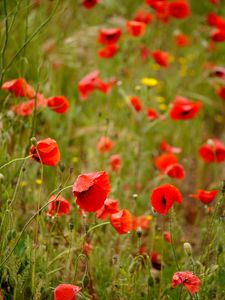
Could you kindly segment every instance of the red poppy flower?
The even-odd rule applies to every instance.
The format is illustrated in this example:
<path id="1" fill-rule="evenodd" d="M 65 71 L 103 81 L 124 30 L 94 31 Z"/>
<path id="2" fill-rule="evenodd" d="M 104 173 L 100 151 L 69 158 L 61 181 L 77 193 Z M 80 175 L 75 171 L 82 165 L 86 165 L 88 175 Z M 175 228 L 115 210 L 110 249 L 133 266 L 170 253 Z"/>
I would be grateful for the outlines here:
<path id="1" fill-rule="evenodd" d="M 201 102 L 192 102 L 187 99 L 187 98 L 179 96 L 177 96 L 172 104 L 172 105 L 169 115 L 170 113 L 170 118 L 174 120 L 186 120 L 194 118 L 197 114 L 202 105 Z"/>
<path id="2" fill-rule="evenodd" d="M 161 66 L 164 67 L 168 67 L 169 63 L 168 61 L 169 59 L 169 54 L 167 52 L 159 51 L 161 50 L 156 50 L 152 52 L 152 56 L 156 63 Z"/>
<path id="3" fill-rule="evenodd" d="M 15 112 L 15 114 L 22 116 L 28 116 L 32 114 L 35 106 L 35 101 L 34 99 L 30 99 L 32 100 L 25 101 L 17 105 L 13 105 L 10 109 Z M 36 102 L 36 109 L 38 109 L 42 107 L 46 106 L 46 100 L 43 95 L 38 93 L 36 96 L 37 97 Z"/>
<path id="4" fill-rule="evenodd" d="M 47 104 L 50 109 L 60 114 L 62 114 L 66 112 L 68 110 L 69 106 L 69 102 L 67 98 L 63 96 L 54 96 L 47 99 Z"/>
<path id="5" fill-rule="evenodd" d="M 222 142 L 217 139 L 209 139 L 207 143 L 203 144 L 199 149 L 199 154 L 203 160 L 207 163 L 211 163 L 214 162 L 219 163 L 224 161 L 225 159 L 225 146 Z"/>
<path id="6" fill-rule="evenodd" d="M 112 28 L 110 29 L 102 29 L 99 31 L 98 38 L 98 43 L 107 45 L 112 44 L 116 44 L 118 41 L 122 33 L 120 28 Z"/>
<path id="7" fill-rule="evenodd" d="M 197 190 L 197 194 L 189 194 L 189 197 L 194 198 L 200 201 L 204 204 L 209 204 L 214 200 L 218 193 L 218 190 L 210 190 L 212 191 L 203 190 L 199 189 L 201 190 Z"/>
<path id="8" fill-rule="evenodd" d="M 199 278 L 191 272 L 175 272 L 172 278 L 172 288 L 174 288 L 178 285 L 182 285 L 192 294 L 194 294 L 198 292 L 200 287 L 201 282 Z"/>
<path id="9" fill-rule="evenodd" d="M 172 243 L 171 236 L 169 232 L 165 231 L 163 233 L 163 237 L 166 242 L 170 244 Z"/>
<path id="10" fill-rule="evenodd" d="M 149 222 L 150 222 L 148 217 L 144 215 L 137 217 L 133 216 L 133 230 L 138 230 L 136 229 L 141 228 L 143 230 L 145 230 L 149 228 Z"/>
<path id="11" fill-rule="evenodd" d="M 219 0 L 209 0 L 209 2 L 216 5 L 219 4 Z"/>
<path id="12" fill-rule="evenodd" d="M 130 96 L 129 99 L 129 101 L 132 106 L 135 110 L 136 112 L 140 112 L 142 109 L 141 102 L 139 98 L 135 96 Z"/>
<path id="13" fill-rule="evenodd" d="M 111 156 L 109 160 L 109 163 L 113 172 L 114 170 L 115 172 L 119 170 L 121 165 L 121 158 L 119 154 L 115 154 Z"/>
<path id="14" fill-rule="evenodd" d="M 89 256 L 89 255 L 92 250 L 92 245 L 91 244 L 86 242 L 83 247 L 82 252 L 84 254 L 87 256 Z"/>
<path id="15" fill-rule="evenodd" d="M 113 145 L 113 144 L 112 140 L 105 136 L 103 136 L 98 140 L 97 147 L 97 148 L 100 153 L 104 153 L 108 152 L 112 149 Z"/>
<path id="16" fill-rule="evenodd" d="M 169 3 L 166 1 L 155 1 L 155 2 L 152 6 L 152 7 L 155 11 L 156 13 L 156 17 L 159 21 L 164 22 L 164 23 L 168 21 L 170 16 L 169 13 Z"/>
<path id="17" fill-rule="evenodd" d="M 116 82 L 116 80 L 115 79 L 111 79 L 106 83 L 101 80 L 99 76 L 100 75 L 100 71 L 98 70 L 96 70 L 85 76 L 78 84 L 78 89 L 79 95 L 81 100 L 86 100 L 89 94 L 95 90 L 95 89 L 99 90 L 103 93 L 107 94 L 111 88 Z"/>
<path id="18" fill-rule="evenodd" d="M 99 1 L 100 0 L 82 0 L 82 6 L 83 4 L 84 8 L 89 9 L 93 8 Z"/>
<path id="19" fill-rule="evenodd" d="M 190 13 L 190 11 L 188 3 L 184 0 L 179 0 L 169 3 L 169 12 L 170 16 L 171 16 L 178 19 L 182 19 L 188 17 Z"/>
<path id="20" fill-rule="evenodd" d="M 76 199 L 76 203 L 79 207 L 85 211 L 90 212 L 95 212 L 102 207 L 105 201 L 110 190 L 109 178 L 106 172 L 102 171 L 103 172 L 98 172 L 83 174 L 79 175 L 75 182 L 74 182 L 72 191 Z"/>
<path id="21" fill-rule="evenodd" d="M 225 69 L 224 67 L 220 67 L 216 66 L 214 67 L 213 65 L 210 75 L 213 76 L 223 79 L 225 79 Z"/>
<path id="22" fill-rule="evenodd" d="M 150 197 L 151 203 L 151 204 L 157 213 L 161 214 L 166 214 L 172 206 L 174 202 L 182 203 L 182 197 L 180 191 L 174 186 L 170 184 L 164 184 L 154 189 L 153 190 Z"/>
<path id="23" fill-rule="evenodd" d="M 68 284 L 59 284 L 54 290 L 54 300 L 76 300 L 76 294 L 82 289 L 79 287 L 74 285 Z"/>
<path id="24" fill-rule="evenodd" d="M 160 4 L 162 6 L 167 4 L 167 0 L 145 0 L 145 3 L 151 7 L 155 10 L 159 7 Z"/>
<path id="25" fill-rule="evenodd" d="M 160 144 L 160 149 L 163 151 L 171 153 L 177 154 L 181 153 L 182 149 L 177 147 L 170 146 L 166 141 L 167 140 L 163 139 Z"/>
<path id="26" fill-rule="evenodd" d="M 163 173 L 170 165 L 175 164 L 178 162 L 176 156 L 172 153 L 165 153 L 159 156 L 154 159 L 154 163 L 155 167 L 161 171 Z"/>
<path id="27" fill-rule="evenodd" d="M 186 176 L 185 175 L 184 169 L 182 165 L 178 163 L 176 163 L 171 165 L 170 165 L 165 169 L 164 173 L 168 175 L 169 177 L 177 179 L 182 179 Z"/>
<path id="28" fill-rule="evenodd" d="M 98 210 L 96 212 L 96 217 L 99 219 L 103 220 L 105 219 L 112 214 L 118 212 L 118 205 L 117 200 L 113 199 L 111 199 L 107 198 L 104 202 L 103 206 Z"/>
<path id="29" fill-rule="evenodd" d="M 70 205 L 68 201 L 64 198 L 62 196 L 58 196 L 57 198 L 57 200 L 55 195 L 52 195 L 49 200 L 50 204 L 49 202 L 48 208 L 47 215 L 51 217 L 57 216 L 61 216 L 63 214 L 68 215 L 70 211 Z"/>
<path id="30" fill-rule="evenodd" d="M 155 158 L 154 162 L 157 169 L 158 168 L 161 172 L 162 173 L 166 174 L 169 176 L 173 178 L 179 179 L 183 179 L 185 174 L 184 175 L 184 170 L 182 166 L 183 165 L 178 164 L 176 156 L 172 153 L 165 153 Z"/>
<path id="31" fill-rule="evenodd" d="M 179 35 L 178 33 L 175 37 L 175 42 L 178 47 L 183 47 L 187 46 L 189 42 L 188 43 L 188 38 L 185 34 L 181 33 Z"/>
<path id="32" fill-rule="evenodd" d="M 218 27 L 220 27 L 220 23 L 224 20 L 221 17 L 214 13 L 212 13 L 210 12 L 207 16 L 207 21 L 208 25 Z"/>
<path id="33" fill-rule="evenodd" d="M 134 16 L 134 21 L 141 22 L 145 23 L 146 25 L 150 23 L 151 23 L 152 19 L 152 17 L 150 13 L 146 11 L 142 10 L 140 10 L 136 12 Z"/>
<path id="34" fill-rule="evenodd" d="M 148 120 L 152 121 L 159 118 L 159 116 L 156 111 L 152 108 L 147 108 L 147 112 L 146 115 Z"/>
<path id="35" fill-rule="evenodd" d="M 37 149 L 32 145 L 30 149 L 30 155 L 32 155 L 32 158 L 39 162 L 40 162 L 45 165 L 52 166 L 56 166 L 58 163 L 60 159 L 60 153 L 56 141 L 50 138 L 46 138 L 37 142 Z"/>
<path id="36" fill-rule="evenodd" d="M 225 100 L 225 87 L 220 87 L 216 92 L 217 95 L 223 100 Z"/>
<path id="37" fill-rule="evenodd" d="M 133 36 L 135 37 L 139 37 L 143 35 L 145 31 L 146 24 L 142 22 L 132 21 L 127 21 L 126 24 L 126 28 L 128 33 Z"/>
<path id="38" fill-rule="evenodd" d="M 214 30 L 213 28 L 210 34 L 211 39 L 215 42 L 221 42 L 225 41 L 225 29 L 218 28 L 214 28 Z"/>
<path id="39" fill-rule="evenodd" d="M 2 85 L 2 89 L 5 90 L 7 90 L 14 94 L 17 97 L 26 97 L 30 99 L 34 98 L 35 96 L 35 92 L 33 88 L 28 84 L 24 78 L 19 78 L 17 79 L 11 80 L 6 82 Z"/>
<path id="40" fill-rule="evenodd" d="M 98 56 L 101 58 L 107 58 L 105 59 L 113 57 L 116 53 L 118 48 L 118 46 L 114 44 L 111 44 L 107 45 L 103 48 L 98 50 Z"/>
<path id="41" fill-rule="evenodd" d="M 159 259 L 159 253 L 153 251 L 153 252 L 150 253 L 151 262 L 154 269 L 155 268 L 157 270 L 161 270 L 162 264 Z"/>
<path id="42" fill-rule="evenodd" d="M 118 212 L 111 215 L 110 218 L 110 222 L 111 224 L 119 234 L 125 234 L 131 231 L 132 229 L 132 217 L 129 211 L 125 209 L 123 209 Z"/>
<path id="43" fill-rule="evenodd" d="M 33 112 L 34 105 L 34 101 L 32 100 L 28 100 L 30 101 L 26 101 L 21 103 L 17 105 L 13 105 L 11 108 L 12 111 L 15 112 L 16 115 L 24 116 L 28 116 L 32 114 Z"/>

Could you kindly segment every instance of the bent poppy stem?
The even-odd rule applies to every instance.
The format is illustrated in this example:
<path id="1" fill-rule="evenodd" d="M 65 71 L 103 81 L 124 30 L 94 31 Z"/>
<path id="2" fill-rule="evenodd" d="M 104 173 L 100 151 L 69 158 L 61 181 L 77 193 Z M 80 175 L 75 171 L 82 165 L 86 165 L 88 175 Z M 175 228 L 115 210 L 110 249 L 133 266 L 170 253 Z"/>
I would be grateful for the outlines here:
<path id="1" fill-rule="evenodd" d="M 22 158 L 17 158 L 10 161 L 6 163 L 1 166 L 0 165 L 0 170 L 13 163 L 19 161 L 25 160 L 32 157 L 32 155 L 27 156 Z"/>
<path id="2" fill-rule="evenodd" d="M 23 228 L 15 244 L 12 249 L 2 262 L 0 263 L 0 267 L 2 267 L 10 257 L 14 251 L 20 240 L 23 234 L 27 228 L 30 223 L 38 216 L 43 209 L 47 207 L 50 203 L 54 202 L 61 193 L 61 192 L 65 190 L 73 187 L 73 185 L 69 185 L 69 186 L 63 188 L 58 192 L 57 196 L 53 200 L 49 201 L 45 204 L 32 216 L 30 218 L 26 223 Z"/>
<path id="3" fill-rule="evenodd" d="M 75 270 L 74 275 L 73 282 L 75 282 L 77 273 L 78 263 L 81 257 L 83 257 L 85 260 L 85 264 L 86 262 L 85 266 L 85 270 L 84 274 L 86 275 L 87 274 L 88 266 L 88 258 L 85 254 L 81 253 L 80 253 L 76 259 L 75 262 Z"/>
<path id="4" fill-rule="evenodd" d="M 99 227 L 110 224 L 110 222 L 105 222 L 98 224 L 90 228 L 87 232 L 87 234 L 91 232 L 93 230 Z"/>

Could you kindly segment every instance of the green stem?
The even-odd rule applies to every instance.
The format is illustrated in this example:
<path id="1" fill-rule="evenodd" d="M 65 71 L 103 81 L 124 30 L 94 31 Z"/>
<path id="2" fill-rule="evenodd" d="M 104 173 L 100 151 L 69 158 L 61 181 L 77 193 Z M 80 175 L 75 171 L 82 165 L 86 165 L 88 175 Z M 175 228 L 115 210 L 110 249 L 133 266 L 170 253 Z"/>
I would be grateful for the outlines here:
<path id="1" fill-rule="evenodd" d="M 177 258 L 176 252 L 174 247 L 174 243 L 172 229 L 172 215 L 171 213 L 169 220 L 169 228 L 171 239 L 171 247 L 174 258 L 177 268 L 178 272 L 180 269 Z"/>
<path id="2" fill-rule="evenodd" d="M 13 163 L 19 161 L 25 160 L 32 157 L 32 155 L 27 156 L 22 158 L 17 158 L 10 161 L 6 163 L 1 166 L 0 165 L 0 170 Z"/>
<path id="3" fill-rule="evenodd" d="M 7 0 L 4 0 L 3 7 L 4 7 L 5 21 L 5 39 L 3 47 L 1 53 L 1 68 L 2 72 L 1 70 L 0 86 L 2 85 L 4 73 L 3 71 L 4 65 L 5 53 L 8 41 L 8 36 L 9 28 L 8 23 L 7 6 Z"/>
<path id="4" fill-rule="evenodd" d="M 58 0 L 52 12 L 48 18 L 36 29 L 18 50 L 15 54 L 10 60 L 9 62 L 2 71 L 1 80 L 3 80 L 3 77 L 6 71 L 7 71 L 14 61 L 28 44 L 33 40 L 35 36 L 41 32 L 44 27 L 48 24 L 54 15 L 56 11 L 60 1 Z M 5 0 L 4 0 L 5 2 L 7 1 Z"/>
<path id="5" fill-rule="evenodd" d="M 87 232 L 87 234 L 91 232 L 93 230 L 99 227 L 110 224 L 110 222 L 105 222 L 98 224 L 90 228 Z"/>

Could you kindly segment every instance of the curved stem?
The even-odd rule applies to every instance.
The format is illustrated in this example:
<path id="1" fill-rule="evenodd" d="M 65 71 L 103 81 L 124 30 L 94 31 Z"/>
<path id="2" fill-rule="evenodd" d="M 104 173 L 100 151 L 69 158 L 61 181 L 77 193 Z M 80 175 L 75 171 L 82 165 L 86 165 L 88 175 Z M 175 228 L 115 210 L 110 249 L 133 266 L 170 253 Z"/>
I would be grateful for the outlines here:
<path id="1" fill-rule="evenodd" d="M 6 163 L 1 166 L 0 165 L 0 170 L 13 163 L 19 161 L 25 160 L 32 157 L 32 155 L 27 156 L 22 158 L 17 158 L 10 161 Z"/>
<path id="2" fill-rule="evenodd" d="M 99 227 L 110 224 L 110 222 L 106 221 L 108 222 L 104 222 L 96 225 L 90 228 L 87 232 L 87 234 L 91 232 L 93 230 Z"/>

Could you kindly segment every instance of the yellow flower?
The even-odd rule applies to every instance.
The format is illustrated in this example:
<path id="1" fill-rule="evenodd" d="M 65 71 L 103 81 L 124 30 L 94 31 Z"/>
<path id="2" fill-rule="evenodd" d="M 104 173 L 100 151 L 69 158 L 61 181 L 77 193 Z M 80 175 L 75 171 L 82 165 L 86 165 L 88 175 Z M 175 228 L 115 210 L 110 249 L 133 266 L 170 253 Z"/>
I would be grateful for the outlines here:
<path id="1" fill-rule="evenodd" d="M 147 214 L 146 219 L 150 221 L 153 219 L 153 216 L 149 215 L 148 216 Z"/>
<path id="2" fill-rule="evenodd" d="M 162 111 L 168 110 L 167 109 L 167 105 L 162 103 L 162 104 L 159 105 L 159 109 Z"/>
<path id="3" fill-rule="evenodd" d="M 215 116 L 215 120 L 217 123 L 221 123 L 225 120 L 223 120 L 223 116 L 221 115 L 217 115 Z"/>
<path id="4" fill-rule="evenodd" d="M 77 157 L 73 157 L 72 159 L 73 163 L 77 163 L 79 160 L 79 158 Z"/>
<path id="5" fill-rule="evenodd" d="M 178 62 L 182 65 L 186 64 L 187 63 L 187 59 L 184 57 L 180 57 L 179 59 L 178 57 Z"/>
<path id="6" fill-rule="evenodd" d="M 156 100 L 158 103 L 162 103 L 165 102 L 165 98 L 161 96 L 157 96 L 156 99 Z"/>
<path id="7" fill-rule="evenodd" d="M 169 55 L 169 62 L 171 63 L 175 61 L 175 57 L 173 55 Z"/>
<path id="8" fill-rule="evenodd" d="M 157 85 L 158 85 L 158 80 L 154 78 L 150 78 L 144 77 L 146 78 L 141 79 L 141 83 L 144 85 L 151 87 L 153 87 Z"/>
<path id="9" fill-rule="evenodd" d="M 160 69 L 161 67 L 157 64 L 154 64 L 150 65 L 150 68 L 155 71 L 161 70 Z"/>
<path id="10" fill-rule="evenodd" d="M 25 181 L 21 181 L 20 185 L 22 186 L 20 187 L 24 187 L 27 186 L 27 182 Z"/>
<path id="11" fill-rule="evenodd" d="M 40 179 L 36 179 L 35 183 L 36 181 L 36 184 L 41 185 L 42 184 L 42 180 Z"/>

